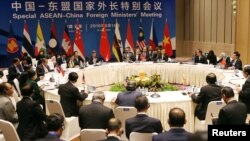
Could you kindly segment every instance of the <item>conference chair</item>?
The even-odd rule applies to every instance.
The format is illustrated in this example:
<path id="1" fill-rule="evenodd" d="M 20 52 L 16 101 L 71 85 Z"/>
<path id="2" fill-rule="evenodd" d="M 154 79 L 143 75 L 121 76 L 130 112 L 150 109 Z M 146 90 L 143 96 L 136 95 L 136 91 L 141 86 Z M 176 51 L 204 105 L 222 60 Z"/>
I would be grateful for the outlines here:
<path id="1" fill-rule="evenodd" d="M 47 99 L 49 100 L 45 100 L 45 103 L 48 110 L 48 112 L 47 114 L 59 113 L 60 114 L 64 117 L 65 121 L 64 122 L 65 128 L 60 138 L 60 139 L 68 141 L 73 139 L 79 136 L 80 134 L 81 128 L 80 130 L 79 124 L 78 117 L 65 117 L 65 115 L 61 105 L 58 101 Z"/>
<path id="2" fill-rule="evenodd" d="M 114 111 L 115 117 L 121 120 L 122 124 L 122 127 L 124 130 L 125 131 L 125 123 L 126 119 L 136 116 L 137 112 L 136 108 L 134 107 L 119 106 L 115 108 Z M 126 134 L 127 133 L 125 133 L 120 137 L 125 141 L 127 141 Z"/>
<path id="3" fill-rule="evenodd" d="M 223 101 L 211 101 L 208 105 L 206 113 L 205 120 L 199 120 L 196 116 L 195 119 L 195 130 L 198 131 L 207 131 L 207 127 L 209 127 L 206 125 L 212 125 L 212 119 L 217 118 L 218 118 L 218 116 L 220 109 L 226 105 Z"/>
<path id="4" fill-rule="evenodd" d="M 7 82 L 8 80 L 8 70 L 6 69 L 4 70 L 3 71 L 3 75 L 2 80 L 3 82 Z"/>
<path id="5" fill-rule="evenodd" d="M 9 122 L 5 120 L 1 120 L 0 118 L 0 129 L 3 134 L 5 141 L 20 141 L 20 140 L 15 128 L 12 123 Z"/>
<path id="6" fill-rule="evenodd" d="M 20 84 L 19 86 L 19 81 L 16 77 L 13 81 L 14 82 L 14 86 L 19 96 L 20 94 L 21 96 Z"/>
<path id="7" fill-rule="evenodd" d="M 211 101 L 208 105 L 207 111 L 206 114 L 205 121 L 206 125 L 211 125 L 213 124 L 212 121 L 214 118 L 218 118 L 219 113 L 220 109 L 226 105 L 225 102 L 221 101 Z"/>
<path id="8" fill-rule="evenodd" d="M 129 137 L 129 141 L 152 141 L 152 137 L 155 135 L 157 135 L 157 133 L 145 133 L 131 132 Z"/>
<path id="9" fill-rule="evenodd" d="M 106 135 L 106 130 L 102 129 L 82 129 L 80 135 L 80 140 L 83 141 L 92 141 L 103 140 L 107 138 Z"/>

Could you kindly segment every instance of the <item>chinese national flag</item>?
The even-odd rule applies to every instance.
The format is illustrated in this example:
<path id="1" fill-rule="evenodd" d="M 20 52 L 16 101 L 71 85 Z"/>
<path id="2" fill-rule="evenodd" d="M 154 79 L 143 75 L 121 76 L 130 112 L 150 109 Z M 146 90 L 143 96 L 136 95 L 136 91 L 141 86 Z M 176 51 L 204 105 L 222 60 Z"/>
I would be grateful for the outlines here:
<path id="1" fill-rule="evenodd" d="M 109 61 L 111 56 L 110 48 L 110 44 L 109 42 L 107 33 L 105 23 L 103 23 L 101 34 L 100 45 L 100 53 L 101 57 L 106 61 Z"/>
<path id="2" fill-rule="evenodd" d="M 173 54 L 172 46 L 171 41 L 169 30 L 168 23 L 166 19 L 164 30 L 164 32 L 162 46 L 166 51 L 166 53 L 168 56 L 172 56 Z"/>

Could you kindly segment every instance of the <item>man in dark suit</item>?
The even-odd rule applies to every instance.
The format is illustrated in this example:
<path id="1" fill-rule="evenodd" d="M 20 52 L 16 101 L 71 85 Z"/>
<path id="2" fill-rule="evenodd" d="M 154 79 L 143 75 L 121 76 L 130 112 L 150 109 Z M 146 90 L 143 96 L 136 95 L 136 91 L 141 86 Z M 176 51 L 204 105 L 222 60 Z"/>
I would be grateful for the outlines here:
<path id="1" fill-rule="evenodd" d="M 48 116 L 47 123 L 46 121 L 48 132 L 49 130 L 48 134 L 44 137 L 40 139 L 36 140 L 37 141 L 64 141 L 60 139 L 60 137 L 62 134 L 64 127 L 64 117 L 61 115 L 57 113 L 55 113 L 53 114 Z"/>
<path id="2" fill-rule="evenodd" d="M 109 119 L 113 118 L 114 116 L 112 109 L 109 108 L 103 105 L 103 103 L 105 99 L 104 93 L 100 91 L 94 93 L 92 99 L 92 103 L 88 105 L 84 106 L 81 107 L 79 113 L 79 124 L 82 130 L 83 129 L 89 128 L 96 129 L 106 129 L 108 124 Z"/>
<path id="3" fill-rule="evenodd" d="M 152 132 L 161 133 L 163 130 L 163 128 L 160 120 L 155 118 L 149 117 L 146 113 L 148 109 L 150 106 L 148 100 L 146 96 L 138 96 L 135 101 L 135 108 L 136 108 L 138 113 L 137 114 L 135 117 L 130 118 L 125 121 L 126 136 L 128 139 L 131 132 L 149 133 L 154 133 Z"/>
<path id="4" fill-rule="evenodd" d="M 196 115 L 199 120 L 205 120 L 206 113 L 208 104 L 209 102 L 214 101 L 221 100 L 221 86 L 219 86 L 216 84 L 215 84 L 217 80 L 216 75 L 213 73 L 209 73 L 206 77 L 206 79 L 207 85 L 202 87 L 199 94 L 198 95 L 191 93 L 193 94 L 190 94 L 191 97 L 193 102 L 196 103 L 197 103 L 197 105 L 195 109 L 195 117 Z"/>
<path id="5" fill-rule="evenodd" d="M 123 133 L 122 124 L 120 120 L 116 118 L 111 118 L 108 123 L 107 132 L 108 135 L 106 136 L 108 136 L 107 139 L 101 141 L 121 141 L 121 136 Z"/>
<path id="6" fill-rule="evenodd" d="M 74 51 L 73 56 L 74 54 L 74 63 L 76 66 L 80 66 L 82 62 L 84 65 L 85 59 L 86 58 L 82 58 L 82 57 L 78 55 L 78 51 Z"/>
<path id="7" fill-rule="evenodd" d="M 133 54 L 130 49 L 130 47 L 125 47 L 125 52 L 123 54 L 123 61 L 130 62 L 134 61 L 133 60 Z"/>
<path id="8" fill-rule="evenodd" d="M 46 122 L 47 118 L 46 114 L 44 112 L 41 107 L 37 102 L 33 101 L 31 97 L 33 93 L 33 91 L 32 87 L 28 84 L 21 89 L 21 92 L 23 96 L 22 100 L 17 103 L 16 111 L 17 111 L 18 116 L 19 124 L 17 128 L 17 132 L 21 140 L 33 140 L 44 137 L 47 133 L 47 130 L 45 122 Z"/>
<path id="9" fill-rule="evenodd" d="M 48 65 L 48 60 L 46 58 L 42 58 L 42 60 L 40 61 L 42 61 L 40 65 L 38 65 L 36 69 L 37 75 L 38 77 L 43 76 L 45 75 L 43 74 L 50 72 L 50 69 Z"/>
<path id="10" fill-rule="evenodd" d="M 232 60 L 229 65 L 229 69 L 235 69 L 242 70 L 242 62 L 240 58 L 240 53 L 238 51 L 234 51 L 236 52 L 233 52 L 232 56 Z"/>
<path id="11" fill-rule="evenodd" d="M 136 91 L 136 83 L 133 81 L 128 81 L 127 85 L 126 86 L 127 91 L 125 92 L 118 93 L 117 97 L 115 101 L 116 104 L 120 106 L 133 106 L 134 108 L 135 104 L 135 101 L 136 97 L 142 95 L 142 93 L 138 91 Z"/>
<path id="12" fill-rule="evenodd" d="M 76 84 L 78 78 L 78 74 L 75 72 L 71 72 L 68 77 L 68 82 L 59 86 L 58 94 L 60 95 L 60 102 L 61 104 L 66 117 L 77 116 L 78 116 L 79 108 L 80 108 L 77 104 L 77 100 L 82 101 L 86 99 L 88 95 L 86 93 L 82 92 L 80 93 L 78 89 L 75 85 L 75 82 Z"/>
<path id="13" fill-rule="evenodd" d="M 195 63 L 207 64 L 207 58 L 202 54 L 202 50 L 198 49 L 197 51 L 196 49 L 195 56 Z"/>
<path id="14" fill-rule="evenodd" d="M 250 66 L 245 66 L 243 69 L 243 75 L 246 79 L 246 80 L 243 86 L 242 87 L 241 91 L 239 87 L 237 90 L 238 90 L 239 98 L 238 98 L 240 102 L 245 103 L 245 104 L 247 107 L 248 114 L 250 114 L 250 76 L 249 78 L 250 74 Z"/>
<path id="15" fill-rule="evenodd" d="M 14 58 L 12 62 L 12 64 L 8 69 L 8 82 L 12 84 L 13 84 L 13 80 L 16 78 L 18 79 L 21 73 L 24 71 L 22 67 L 21 68 L 20 60 L 18 58 Z"/>
<path id="16" fill-rule="evenodd" d="M 157 54 L 157 59 L 156 57 L 157 61 L 158 62 L 167 62 L 168 61 L 168 57 L 166 53 L 166 50 L 165 49 L 161 49 L 160 53 Z"/>
<path id="17" fill-rule="evenodd" d="M 155 136 L 153 136 L 153 141 L 187 141 L 188 137 L 190 133 L 188 132 L 183 128 L 185 123 L 186 123 L 185 113 L 182 109 L 178 108 L 172 108 L 169 113 L 169 116 L 168 123 L 170 126 L 170 130 L 168 131 Z"/>
<path id="18" fill-rule="evenodd" d="M 234 92 L 232 88 L 228 87 L 223 87 L 223 89 L 221 91 L 223 100 L 224 100 L 227 105 L 222 108 L 219 113 L 218 120 L 214 122 L 216 123 L 214 124 L 223 124 L 236 125 L 245 124 L 246 119 L 247 115 L 247 108 L 245 104 L 240 102 L 237 102 L 234 98 Z"/>

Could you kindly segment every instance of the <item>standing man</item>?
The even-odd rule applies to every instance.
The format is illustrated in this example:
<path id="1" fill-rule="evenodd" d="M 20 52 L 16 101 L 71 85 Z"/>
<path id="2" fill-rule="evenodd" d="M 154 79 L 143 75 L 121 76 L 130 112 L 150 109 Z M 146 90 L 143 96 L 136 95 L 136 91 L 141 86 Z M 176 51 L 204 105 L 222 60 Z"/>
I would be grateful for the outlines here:
<path id="1" fill-rule="evenodd" d="M 88 95 L 87 94 L 87 93 L 82 92 L 80 93 L 78 88 L 75 86 L 75 82 L 76 84 L 78 78 L 78 74 L 75 72 L 71 72 L 68 77 L 68 82 L 59 86 L 58 94 L 59 94 L 61 98 L 60 97 L 60 102 L 61 104 L 66 117 L 77 116 L 78 116 L 79 108 L 80 108 L 77 104 L 77 100 L 82 101 L 86 99 Z"/>

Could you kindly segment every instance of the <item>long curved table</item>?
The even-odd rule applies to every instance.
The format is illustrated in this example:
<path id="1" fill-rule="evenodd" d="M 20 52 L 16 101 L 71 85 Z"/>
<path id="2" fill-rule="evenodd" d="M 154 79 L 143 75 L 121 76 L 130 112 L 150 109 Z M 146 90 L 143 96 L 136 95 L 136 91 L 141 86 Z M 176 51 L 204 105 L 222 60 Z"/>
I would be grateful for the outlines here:
<path id="1" fill-rule="evenodd" d="M 103 86 L 112 84 L 117 82 L 121 82 L 129 75 L 133 75 L 138 74 L 138 72 L 142 70 L 146 72 L 149 76 L 154 73 L 160 74 L 162 79 L 167 82 L 172 83 L 177 83 L 182 84 L 184 79 L 186 79 L 188 84 L 200 87 L 206 84 L 205 77 L 208 73 L 212 72 L 216 74 L 219 82 L 224 84 L 233 86 L 237 84 L 241 84 L 244 82 L 241 75 L 240 77 L 236 76 L 233 70 L 225 70 L 217 69 L 212 66 L 206 65 L 195 65 L 172 63 L 158 63 L 156 64 L 149 62 L 145 63 L 115 63 L 107 64 L 100 66 L 90 66 L 81 70 L 82 69 L 69 69 L 64 77 L 57 74 L 53 74 L 60 84 L 67 82 L 67 73 L 74 71 L 78 72 L 80 79 L 84 73 L 86 82 L 90 85 L 97 86 Z M 195 106 L 189 96 L 185 95 L 181 95 L 183 91 L 169 91 L 165 92 L 158 92 L 162 96 L 159 98 L 152 98 L 148 96 L 150 104 L 151 105 L 148 111 L 148 115 L 157 118 L 161 120 L 165 130 L 169 130 L 169 126 L 167 122 L 168 114 L 171 108 L 176 107 L 180 107 L 185 111 L 187 120 L 185 127 L 188 131 L 193 132 L 194 130 L 194 108 Z M 49 74 L 46 79 L 40 82 L 40 84 L 48 83 L 51 84 L 45 92 L 45 99 L 49 99 L 60 100 L 57 89 L 51 88 L 54 84 L 48 82 L 48 77 L 53 75 Z M 114 105 L 110 104 L 112 99 L 117 96 L 117 92 L 105 91 L 105 105 L 111 108 L 114 108 Z M 84 105 L 90 103 L 92 98 L 92 94 L 89 94 L 88 98 L 84 101 Z M 82 89 L 82 79 L 78 80 L 79 89 Z"/>
<path id="2" fill-rule="evenodd" d="M 224 78 L 223 74 L 211 65 L 194 65 L 174 63 L 159 63 L 147 62 L 145 63 L 111 63 L 99 66 L 91 66 L 84 69 L 83 72 L 86 81 L 89 85 L 98 86 L 96 87 L 100 86 L 109 85 L 118 82 L 122 82 L 126 77 L 131 75 L 135 75 L 139 73 L 139 71 L 144 71 L 146 72 L 148 76 L 150 76 L 155 73 L 161 75 L 162 80 L 169 83 L 173 83 L 182 84 L 184 79 L 186 82 L 186 84 L 191 85 L 198 86 L 200 87 L 206 84 L 205 80 L 205 76 L 209 73 L 212 72 L 216 73 L 217 76 L 219 80 L 223 80 Z"/>

